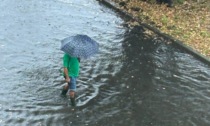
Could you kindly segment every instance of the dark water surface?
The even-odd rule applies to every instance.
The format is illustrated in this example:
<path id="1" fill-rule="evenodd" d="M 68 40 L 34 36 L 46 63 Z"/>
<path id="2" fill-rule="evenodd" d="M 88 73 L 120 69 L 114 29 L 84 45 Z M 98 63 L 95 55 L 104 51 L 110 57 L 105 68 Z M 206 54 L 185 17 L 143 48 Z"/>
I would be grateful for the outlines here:
<path id="1" fill-rule="evenodd" d="M 124 21 L 117 14 L 102 6 L 94 0 L 79 0 L 75 1 L 71 0 L 1 0 L 0 9 L 0 87 L 0 126 L 12 126 L 17 125 L 26 126 L 84 126 L 88 125 L 95 126 L 210 126 L 210 68 L 190 55 L 179 49 L 173 46 L 166 40 L 156 35 L 151 35 L 147 33 L 145 29 L 141 27 L 129 28 L 123 27 Z M 69 103 L 68 97 L 63 99 L 59 94 L 64 83 L 63 78 L 59 71 L 62 66 L 62 58 L 63 52 L 59 51 L 60 45 L 60 40 L 64 38 L 76 33 L 87 34 L 96 40 L 100 43 L 100 53 L 93 58 L 81 61 L 81 72 L 78 84 L 77 107 L 73 110 Z"/>

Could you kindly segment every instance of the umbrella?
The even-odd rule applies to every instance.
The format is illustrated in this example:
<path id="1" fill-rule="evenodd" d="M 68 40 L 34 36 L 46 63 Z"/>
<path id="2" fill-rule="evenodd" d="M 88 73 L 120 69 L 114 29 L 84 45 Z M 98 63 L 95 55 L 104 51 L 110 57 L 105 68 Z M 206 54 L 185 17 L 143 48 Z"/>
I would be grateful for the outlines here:
<path id="1" fill-rule="evenodd" d="M 97 42 L 86 35 L 73 35 L 75 36 L 71 36 L 66 38 L 62 40 L 61 41 L 61 50 L 73 57 L 84 58 L 86 59 L 93 55 L 97 53 L 99 49 L 99 44 Z"/>

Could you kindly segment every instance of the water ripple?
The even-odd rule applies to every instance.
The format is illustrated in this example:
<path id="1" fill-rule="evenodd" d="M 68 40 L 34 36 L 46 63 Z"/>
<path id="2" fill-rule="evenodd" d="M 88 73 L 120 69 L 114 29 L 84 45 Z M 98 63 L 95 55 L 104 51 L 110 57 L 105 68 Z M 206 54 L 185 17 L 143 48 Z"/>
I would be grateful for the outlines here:
<path id="1" fill-rule="evenodd" d="M 175 125 L 184 126 L 188 125 L 203 126 L 210 124 L 210 106 L 209 108 L 210 98 L 210 71 L 209 67 L 184 51 L 175 46 L 169 41 L 154 34 L 147 34 L 147 29 L 141 26 L 128 28 L 124 26 L 125 22 L 119 18 L 117 14 L 111 10 L 99 5 L 97 1 L 86 1 L 82 0 L 76 1 L 64 0 L 42 1 L 38 0 L 24 1 L 10 1 L 2 0 L 0 6 L 2 10 L 0 13 L 1 20 L 0 39 L 0 55 L 1 59 L 0 66 L 0 96 L 0 125 L 72 125 L 70 126 L 89 125 L 100 126 L 108 124 L 118 126 L 126 126 Z M 60 49 L 60 40 L 72 34 L 78 34 L 76 33 L 87 34 L 100 43 L 100 52 L 95 56 L 87 60 L 81 60 L 81 69 L 80 76 L 77 83 L 77 108 L 72 108 L 70 104 L 69 96 L 65 97 L 60 96 L 62 88 L 65 83 L 62 73 L 62 59 L 63 53 Z"/>

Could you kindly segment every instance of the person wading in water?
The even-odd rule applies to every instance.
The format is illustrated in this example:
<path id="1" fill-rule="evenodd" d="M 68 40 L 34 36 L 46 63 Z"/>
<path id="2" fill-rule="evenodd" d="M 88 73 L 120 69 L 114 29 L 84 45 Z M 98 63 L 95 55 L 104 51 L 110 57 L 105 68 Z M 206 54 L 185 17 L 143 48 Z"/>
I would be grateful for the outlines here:
<path id="1" fill-rule="evenodd" d="M 64 76 L 65 80 L 67 83 L 64 87 L 61 94 L 65 96 L 69 89 L 69 93 L 72 106 L 76 106 L 75 98 L 76 86 L 76 81 L 79 75 L 80 65 L 80 58 L 72 57 L 70 55 L 66 54 L 64 54 L 63 58 L 63 62 Z"/>

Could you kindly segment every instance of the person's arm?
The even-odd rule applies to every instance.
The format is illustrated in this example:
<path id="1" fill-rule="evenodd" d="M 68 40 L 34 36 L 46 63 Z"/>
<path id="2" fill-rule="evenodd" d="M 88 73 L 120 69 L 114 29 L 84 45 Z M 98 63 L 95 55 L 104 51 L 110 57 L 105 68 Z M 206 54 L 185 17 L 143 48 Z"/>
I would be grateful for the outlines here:
<path id="1" fill-rule="evenodd" d="M 67 83 L 71 81 L 70 80 L 68 73 L 68 70 L 65 66 L 64 68 L 64 72 L 65 80 Z"/>
<path id="2" fill-rule="evenodd" d="M 68 69 L 67 68 L 69 64 L 69 56 L 66 54 L 64 54 L 63 59 L 64 72 L 65 80 L 67 83 L 71 81 L 70 80 L 68 73 Z"/>

